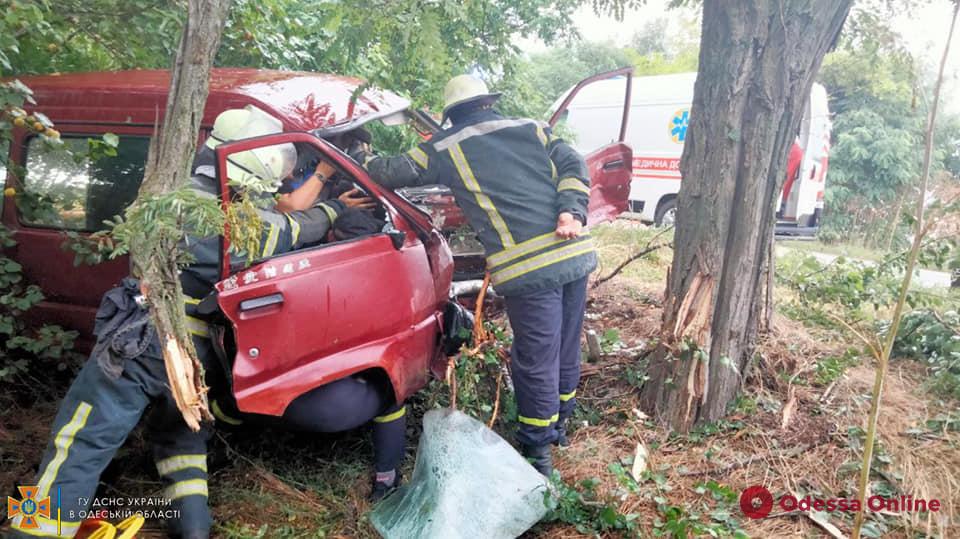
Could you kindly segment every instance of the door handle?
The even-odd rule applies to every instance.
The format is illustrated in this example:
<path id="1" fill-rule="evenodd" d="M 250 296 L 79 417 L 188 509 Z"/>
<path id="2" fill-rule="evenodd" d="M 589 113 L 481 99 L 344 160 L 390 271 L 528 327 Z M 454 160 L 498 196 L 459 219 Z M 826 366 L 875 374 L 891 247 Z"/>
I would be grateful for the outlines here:
<path id="1" fill-rule="evenodd" d="M 240 302 L 239 307 L 240 312 L 245 312 L 270 306 L 283 304 L 284 300 L 282 292 L 244 300 Z"/>
<path id="2" fill-rule="evenodd" d="M 607 162 L 602 165 L 602 170 L 607 171 L 623 168 L 624 166 L 624 159 L 618 159 L 616 160 Z"/>

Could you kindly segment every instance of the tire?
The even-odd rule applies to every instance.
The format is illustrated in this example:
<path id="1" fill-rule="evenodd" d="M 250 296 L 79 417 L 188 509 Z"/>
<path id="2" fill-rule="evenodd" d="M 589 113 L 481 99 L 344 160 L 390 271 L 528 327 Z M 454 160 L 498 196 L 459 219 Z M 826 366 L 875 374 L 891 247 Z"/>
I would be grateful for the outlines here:
<path id="1" fill-rule="evenodd" d="M 671 226 L 675 224 L 676 214 L 677 209 L 676 204 L 676 198 L 673 197 L 660 203 L 655 214 L 655 220 L 654 222 L 656 226 Z"/>

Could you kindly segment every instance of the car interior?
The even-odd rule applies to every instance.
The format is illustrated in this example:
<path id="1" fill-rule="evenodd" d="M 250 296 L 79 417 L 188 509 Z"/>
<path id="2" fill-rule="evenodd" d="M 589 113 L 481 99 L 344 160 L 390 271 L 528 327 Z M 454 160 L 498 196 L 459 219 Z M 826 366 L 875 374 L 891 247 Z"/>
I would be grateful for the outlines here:
<path id="1" fill-rule="evenodd" d="M 337 167 L 336 163 L 330 163 L 338 170 L 326 182 L 314 203 L 336 199 L 351 191 L 357 191 L 350 198 L 370 197 L 376 202 L 376 206 L 368 210 L 353 210 L 340 216 L 326 239 L 318 244 L 304 246 L 300 250 L 326 244 L 354 239 L 379 233 L 391 228 L 390 216 L 383 204 L 378 202 L 360 183 L 354 181 L 351 175 Z M 308 143 L 294 143 L 297 153 L 297 162 L 292 172 L 282 183 L 275 194 L 292 193 L 303 184 L 315 171 L 320 161 L 324 159 L 322 153 Z M 325 139 L 343 152 L 348 153 L 356 149 L 357 145 L 370 143 L 370 134 L 361 127 Z"/>

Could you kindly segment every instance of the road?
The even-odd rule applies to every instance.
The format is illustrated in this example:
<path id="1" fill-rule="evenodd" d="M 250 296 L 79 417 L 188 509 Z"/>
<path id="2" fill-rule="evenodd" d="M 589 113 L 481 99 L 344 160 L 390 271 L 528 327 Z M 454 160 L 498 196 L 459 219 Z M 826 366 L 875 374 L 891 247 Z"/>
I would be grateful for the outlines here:
<path id="1" fill-rule="evenodd" d="M 913 280 L 913 284 L 929 288 L 949 288 L 951 283 L 951 276 L 949 272 L 936 271 L 920 269 L 918 273 Z M 841 255 L 818 252 L 811 252 L 803 251 L 814 257 L 822 264 L 829 264 Z M 774 251 L 778 257 L 795 250 L 787 247 L 777 245 Z M 852 259 L 871 266 L 877 262 L 860 259 Z"/>

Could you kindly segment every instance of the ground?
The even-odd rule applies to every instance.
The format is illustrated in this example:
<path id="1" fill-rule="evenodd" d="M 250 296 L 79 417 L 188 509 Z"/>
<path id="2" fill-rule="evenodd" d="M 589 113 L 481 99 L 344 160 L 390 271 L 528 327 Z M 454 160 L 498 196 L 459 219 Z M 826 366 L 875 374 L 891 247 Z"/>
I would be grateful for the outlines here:
<path id="1" fill-rule="evenodd" d="M 637 387 L 642 383 L 646 345 L 657 336 L 663 287 L 670 254 L 666 247 L 627 267 L 621 274 L 591 290 L 586 327 L 599 335 L 603 356 L 585 364 L 571 446 L 556 453 L 556 464 L 565 482 L 577 490 L 575 505 L 558 520 L 539 524 L 525 536 L 552 538 L 632 536 L 631 532 L 612 530 L 616 523 L 631 522 L 641 537 L 743 533 L 755 537 L 817 537 L 825 532 L 807 513 L 775 509 L 768 519 L 746 519 L 738 505 L 739 492 L 750 485 L 765 485 L 777 499 L 782 493 L 824 498 L 853 496 L 873 370 L 872 363 L 859 359 L 856 345 L 836 330 L 808 326 L 777 314 L 773 331 L 763 337 L 757 360 L 746 374 L 745 390 L 728 418 L 685 435 L 669 435 L 637 409 Z M 364 431 L 332 436 L 301 435 L 267 428 L 217 432 L 211 443 L 210 496 L 218 537 L 376 537 L 367 517 L 371 449 Z M 929 421 L 957 408 L 956 402 L 938 400 L 924 388 L 925 371 L 916 361 L 895 360 L 886 383 L 873 492 L 941 500 L 943 511 L 921 515 L 871 514 L 870 531 L 891 537 L 960 536 L 960 450 L 960 435 Z M 69 373 L 54 373 L 44 379 L 36 378 L 29 390 L 4 391 L 0 399 L 1 479 L 11 493 L 15 485 L 29 483 L 48 435 L 49 425 Z M 156 495 L 160 488 L 144 433 L 135 431 L 101 480 L 100 495 Z M 653 234 L 640 224 L 622 221 L 595 229 L 603 261 L 596 275 L 605 275 Z M 437 381 L 415 399 L 409 425 L 411 445 L 405 464 L 407 478 L 412 470 L 420 414 L 446 397 L 447 387 Z M 629 474 L 639 444 L 647 450 L 647 464 L 636 482 Z M 853 514 L 826 514 L 827 521 L 848 535 Z M 509 433 L 506 410 L 496 428 Z"/>

